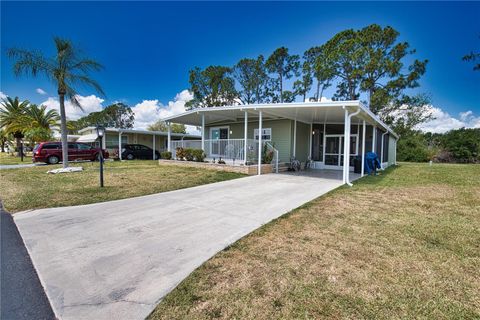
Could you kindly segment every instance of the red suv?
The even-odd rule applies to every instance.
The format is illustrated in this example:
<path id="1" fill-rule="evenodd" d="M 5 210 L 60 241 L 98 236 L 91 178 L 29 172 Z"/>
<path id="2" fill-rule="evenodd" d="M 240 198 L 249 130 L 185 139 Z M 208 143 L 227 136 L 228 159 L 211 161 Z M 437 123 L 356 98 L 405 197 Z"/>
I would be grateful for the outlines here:
<path id="1" fill-rule="evenodd" d="M 32 162 L 43 162 L 49 164 L 56 164 L 62 161 L 62 149 L 61 142 L 43 142 L 36 145 L 33 151 L 33 155 Z M 98 160 L 101 151 L 105 159 L 109 157 L 108 152 L 99 148 L 91 146 L 89 144 L 74 142 L 68 142 L 68 155 L 69 161 L 81 160 L 88 160 L 93 161 Z"/>

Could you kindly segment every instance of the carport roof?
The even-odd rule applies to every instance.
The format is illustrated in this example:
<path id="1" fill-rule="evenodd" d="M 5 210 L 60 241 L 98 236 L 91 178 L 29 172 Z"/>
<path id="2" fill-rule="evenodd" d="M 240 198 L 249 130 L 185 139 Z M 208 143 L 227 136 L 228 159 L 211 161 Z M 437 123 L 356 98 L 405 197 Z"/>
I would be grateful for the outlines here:
<path id="1" fill-rule="evenodd" d="M 228 106 L 204 108 L 198 108 L 173 116 L 161 119 L 170 122 L 198 126 L 202 126 L 202 119 L 201 115 L 205 114 L 205 125 L 213 125 L 218 123 L 243 121 L 247 111 L 249 120 L 254 120 L 258 118 L 258 111 L 262 111 L 263 120 L 284 119 L 288 119 L 295 120 L 306 123 L 343 123 L 345 115 L 343 107 L 347 108 L 351 113 L 360 108 L 360 113 L 352 118 L 352 124 L 360 123 L 364 120 L 368 123 L 382 128 L 398 138 L 395 132 L 367 108 L 359 100 L 347 101 L 316 102 L 294 103 L 260 104 Z"/>

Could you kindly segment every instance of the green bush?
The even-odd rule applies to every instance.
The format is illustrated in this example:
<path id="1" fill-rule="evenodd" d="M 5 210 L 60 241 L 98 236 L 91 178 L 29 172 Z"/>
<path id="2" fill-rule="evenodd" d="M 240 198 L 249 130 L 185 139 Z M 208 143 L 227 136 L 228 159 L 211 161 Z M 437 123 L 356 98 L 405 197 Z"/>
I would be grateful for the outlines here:
<path id="1" fill-rule="evenodd" d="M 172 152 L 168 151 L 164 151 L 162 152 L 161 153 L 161 159 L 171 160 L 172 158 Z"/>
<path id="2" fill-rule="evenodd" d="M 185 159 L 188 161 L 192 161 L 194 160 L 194 156 L 193 153 L 194 149 L 190 148 L 186 148 L 185 150 L 184 148 L 185 155 Z"/>
<path id="3" fill-rule="evenodd" d="M 201 149 L 192 149 L 192 154 L 196 162 L 203 162 L 205 158 L 205 154 L 203 150 Z"/>
<path id="4" fill-rule="evenodd" d="M 177 147 L 176 150 L 176 159 L 179 160 L 183 161 L 186 158 L 186 154 L 185 149 L 181 147 Z"/>

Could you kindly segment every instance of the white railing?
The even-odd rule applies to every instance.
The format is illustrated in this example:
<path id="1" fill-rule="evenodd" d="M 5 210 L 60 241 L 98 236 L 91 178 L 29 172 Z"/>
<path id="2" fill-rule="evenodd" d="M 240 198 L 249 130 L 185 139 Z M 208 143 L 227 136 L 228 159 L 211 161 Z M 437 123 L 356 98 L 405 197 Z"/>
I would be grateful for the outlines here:
<path id="1" fill-rule="evenodd" d="M 204 141 L 204 151 L 207 158 L 211 158 L 237 161 L 242 162 L 246 162 L 251 165 L 258 164 L 258 141 L 251 139 L 247 139 L 246 158 L 245 157 L 245 139 L 209 139 Z M 201 149 L 202 145 L 202 140 L 171 140 L 171 150 L 174 157 L 176 156 L 176 149 L 179 147 L 186 148 Z M 278 174 L 279 158 L 279 151 L 269 142 L 262 142 L 262 160 L 265 152 L 274 154 L 270 163 L 274 165 L 274 169 Z"/>
<path id="2" fill-rule="evenodd" d="M 226 159 L 245 161 L 245 139 L 209 139 L 204 141 L 204 151 L 207 157 L 207 158 Z M 171 140 L 171 150 L 174 156 L 176 148 L 180 147 L 185 148 L 202 149 L 202 140 Z M 247 139 L 247 154 L 246 161 L 253 164 L 257 162 L 258 152 L 258 141 L 251 139 Z"/>

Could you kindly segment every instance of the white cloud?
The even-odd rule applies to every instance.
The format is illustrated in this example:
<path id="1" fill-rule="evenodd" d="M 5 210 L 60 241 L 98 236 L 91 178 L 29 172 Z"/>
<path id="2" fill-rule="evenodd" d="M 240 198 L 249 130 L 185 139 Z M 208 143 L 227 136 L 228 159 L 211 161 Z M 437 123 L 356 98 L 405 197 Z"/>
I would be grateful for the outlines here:
<path id="1" fill-rule="evenodd" d="M 36 92 L 41 95 L 45 95 L 48 93 L 46 92 L 42 89 L 41 88 L 37 88 L 36 91 Z"/>
<path id="2" fill-rule="evenodd" d="M 83 96 L 77 95 L 77 98 L 83 110 L 74 106 L 68 99 L 65 103 L 65 109 L 68 120 L 69 119 L 75 120 L 88 114 L 94 112 L 101 111 L 103 108 L 102 104 L 105 100 L 93 95 L 87 96 Z M 50 97 L 41 104 L 47 106 L 47 109 L 56 109 L 59 113 L 59 103 L 58 98 Z"/>
<path id="3" fill-rule="evenodd" d="M 7 95 L 0 91 L 0 99 L 6 99 L 7 97 Z"/>
<path id="4" fill-rule="evenodd" d="M 140 129 L 146 129 L 149 125 L 154 123 L 160 119 L 185 112 L 185 103 L 193 99 L 193 95 L 187 90 L 183 90 L 175 96 L 174 101 L 169 101 L 167 105 L 164 105 L 157 100 L 144 100 L 140 103 L 136 104 L 132 109 L 135 114 L 135 128 Z M 187 133 L 197 134 L 199 133 L 195 126 L 187 126 Z"/>
<path id="5" fill-rule="evenodd" d="M 458 118 L 452 116 L 448 113 L 444 111 L 440 108 L 431 106 L 431 110 L 434 120 L 429 121 L 418 126 L 418 129 L 427 132 L 439 133 L 443 133 L 453 129 L 459 129 L 463 127 L 468 128 L 480 128 L 480 116 L 475 116 L 473 111 L 468 111 L 459 113 Z"/>

